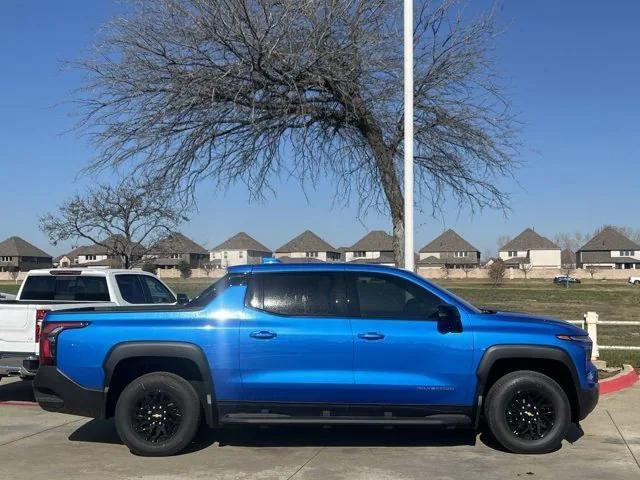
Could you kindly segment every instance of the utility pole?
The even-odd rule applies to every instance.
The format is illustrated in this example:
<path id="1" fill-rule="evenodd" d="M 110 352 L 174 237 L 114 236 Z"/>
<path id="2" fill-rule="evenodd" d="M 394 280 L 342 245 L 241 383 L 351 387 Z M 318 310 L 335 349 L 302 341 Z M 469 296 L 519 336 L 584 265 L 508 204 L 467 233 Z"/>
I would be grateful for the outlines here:
<path id="1" fill-rule="evenodd" d="M 414 180 L 413 137 L 413 96 L 414 92 L 413 81 L 413 0 L 404 0 L 404 101 L 404 235 L 405 269 L 414 271 Z"/>

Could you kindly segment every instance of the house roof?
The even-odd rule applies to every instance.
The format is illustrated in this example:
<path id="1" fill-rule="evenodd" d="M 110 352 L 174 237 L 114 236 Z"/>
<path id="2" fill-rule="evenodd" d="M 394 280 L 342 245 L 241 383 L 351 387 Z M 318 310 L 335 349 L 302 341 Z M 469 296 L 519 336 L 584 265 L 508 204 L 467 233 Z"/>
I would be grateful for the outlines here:
<path id="1" fill-rule="evenodd" d="M 50 255 L 18 236 L 12 236 L 1 242 L 0 243 L 0 256 L 14 256 L 21 257 L 25 256 L 32 257 L 41 257 L 52 258 Z"/>
<path id="2" fill-rule="evenodd" d="M 640 250 L 640 246 L 613 227 L 606 227 L 585 244 L 580 250 L 595 251 L 629 250 Z"/>
<path id="3" fill-rule="evenodd" d="M 560 247 L 547 238 L 540 235 L 530 228 L 527 228 L 516 237 L 500 248 L 500 251 L 513 251 L 536 250 L 560 250 Z"/>
<path id="4" fill-rule="evenodd" d="M 344 251 L 393 251 L 393 237 L 382 230 L 375 230 L 368 233 L 354 244 Z"/>
<path id="5" fill-rule="evenodd" d="M 153 251 L 158 253 L 193 254 L 206 254 L 208 253 L 206 249 L 181 233 L 177 232 L 173 232 L 166 237 L 159 241 L 153 249 Z"/>
<path id="6" fill-rule="evenodd" d="M 239 232 L 212 249 L 213 250 L 250 250 L 264 252 L 271 252 L 271 250 L 256 240 L 245 232 Z"/>
<path id="7" fill-rule="evenodd" d="M 453 230 L 452 229 L 448 229 L 422 248 L 419 252 L 443 252 L 466 251 L 473 251 L 478 252 L 478 250 Z"/>
<path id="8" fill-rule="evenodd" d="M 640 264 L 640 260 L 632 257 L 611 257 L 610 252 L 608 251 L 582 251 L 581 256 L 580 262 L 589 264 L 590 263 L 615 264 L 623 264 L 627 263 L 636 264 Z"/>
<path id="9" fill-rule="evenodd" d="M 125 263 L 121 260 L 123 259 L 111 257 L 106 259 L 90 261 L 82 264 L 81 267 L 93 267 L 91 266 L 98 267 L 119 268 L 123 268 Z"/>
<path id="10" fill-rule="evenodd" d="M 101 241 L 102 245 L 97 244 L 81 246 L 77 247 L 68 253 L 60 257 L 65 256 L 69 258 L 77 258 L 78 256 L 95 255 L 108 255 L 109 251 L 104 245 L 110 246 L 112 245 L 123 244 L 127 240 L 121 235 L 117 234 L 109 237 Z M 138 247 L 141 254 L 144 249 L 141 245 L 135 242 L 131 242 Z"/>
<path id="11" fill-rule="evenodd" d="M 152 263 L 157 266 L 178 266 L 183 261 L 182 259 L 164 258 L 156 258 L 149 260 Z"/>
<path id="12" fill-rule="evenodd" d="M 347 263 L 360 264 L 391 264 L 395 265 L 395 257 L 393 252 L 382 251 L 381 255 L 376 258 L 359 258 L 352 260 Z"/>
<path id="13" fill-rule="evenodd" d="M 327 263 L 322 260 L 317 258 L 310 257 L 298 258 L 294 258 L 287 256 L 279 257 L 278 260 L 281 263 L 291 264 L 306 263 Z"/>
<path id="14" fill-rule="evenodd" d="M 310 230 L 307 230 L 302 233 L 276 250 L 277 253 L 300 252 L 310 252 L 314 251 L 321 252 L 334 252 L 339 253 L 339 251 Z"/>
<path id="15" fill-rule="evenodd" d="M 418 265 L 479 265 L 479 259 L 470 257 L 455 257 L 439 258 L 434 256 L 430 256 L 418 261 Z"/>
<path id="16" fill-rule="evenodd" d="M 531 260 L 527 257 L 511 257 L 509 258 L 504 260 L 504 263 L 508 265 L 517 264 L 529 264 Z"/>

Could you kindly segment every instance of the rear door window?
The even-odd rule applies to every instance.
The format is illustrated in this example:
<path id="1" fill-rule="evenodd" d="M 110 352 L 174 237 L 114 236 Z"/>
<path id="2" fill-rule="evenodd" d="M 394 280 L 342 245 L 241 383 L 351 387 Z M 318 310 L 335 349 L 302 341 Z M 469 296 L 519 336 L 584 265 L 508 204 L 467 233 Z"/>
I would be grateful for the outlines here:
<path id="1" fill-rule="evenodd" d="M 116 276 L 116 281 L 122 297 L 125 301 L 131 304 L 140 304 L 151 303 L 146 297 L 144 288 L 139 275 L 129 274 L 120 274 Z"/>
<path id="2" fill-rule="evenodd" d="M 139 275 L 140 279 L 145 287 L 150 298 L 150 303 L 175 303 L 176 299 L 174 296 L 160 281 L 153 277 L 145 275 Z"/>
<path id="3" fill-rule="evenodd" d="M 316 316 L 324 317 L 338 315 L 341 295 L 341 289 L 338 274 L 331 272 L 282 272 L 258 274 L 254 277 L 260 282 L 261 290 L 261 295 L 257 298 L 255 292 L 251 291 L 247 300 L 250 306 L 260 308 L 265 311 L 279 315 L 311 317 Z"/>
<path id="4" fill-rule="evenodd" d="M 21 300 L 64 301 L 105 302 L 111 301 L 105 277 L 74 275 L 35 275 L 27 277 L 21 295 Z"/>

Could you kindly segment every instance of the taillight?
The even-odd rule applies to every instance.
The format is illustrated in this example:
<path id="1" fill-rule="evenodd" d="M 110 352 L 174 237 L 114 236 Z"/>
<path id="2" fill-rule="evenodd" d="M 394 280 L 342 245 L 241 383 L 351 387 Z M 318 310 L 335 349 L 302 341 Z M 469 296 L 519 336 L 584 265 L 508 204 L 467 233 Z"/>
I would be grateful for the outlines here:
<path id="1" fill-rule="evenodd" d="M 36 312 L 35 335 L 35 341 L 36 343 L 40 341 L 42 323 L 46 315 L 50 310 L 42 309 L 37 309 Z"/>
<path id="2" fill-rule="evenodd" d="M 40 365 L 55 365 L 56 355 L 56 346 L 58 337 L 61 332 L 68 329 L 76 329 L 85 327 L 89 324 L 86 322 L 56 322 L 54 321 L 45 323 L 41 333 L 39 360 Z"/>

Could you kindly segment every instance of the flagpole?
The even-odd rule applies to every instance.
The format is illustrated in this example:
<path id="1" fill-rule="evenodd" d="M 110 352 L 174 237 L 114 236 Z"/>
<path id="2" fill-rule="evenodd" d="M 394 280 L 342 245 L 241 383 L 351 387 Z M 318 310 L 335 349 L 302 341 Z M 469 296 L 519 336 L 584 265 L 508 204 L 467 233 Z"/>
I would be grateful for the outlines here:
<path id="1" fill-rule="evenodd" d="M 414 179 L 413 150 L 413 0 L 404 0 L 404 235 L 405 269 L 414 271 Z"/>

